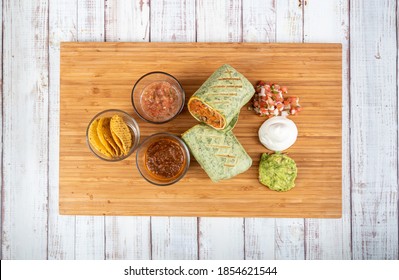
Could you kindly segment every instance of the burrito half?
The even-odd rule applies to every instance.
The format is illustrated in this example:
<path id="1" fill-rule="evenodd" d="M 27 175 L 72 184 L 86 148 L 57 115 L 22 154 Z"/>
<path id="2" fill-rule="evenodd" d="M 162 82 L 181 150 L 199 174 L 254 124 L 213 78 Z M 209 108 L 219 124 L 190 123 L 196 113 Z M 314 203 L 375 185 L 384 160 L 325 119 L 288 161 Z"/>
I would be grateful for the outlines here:
<path id="1" fill-rule="evenodd" d="M 252 97 L 255 91 L 251 83 L 241 74 L 229 65 L 225 64 L 216 70 L 193 95 L 188 102 L 188 109 L 194 118 L 201 122 L 203 122 L 216 129 L 226 131 L 232 129 L 237 121 L 240 110 Z"/>
<path id="2" fill-rule="evenodd" d="M 225 133 L 214 129 L 204 124 L 198 124 L 185 132 L 182 136 L 182 138 L 189 148 L 192 154 L 208 175 L 212 181 L 216 182 L 225 179 L 229 179 L 237 175 L 246 171 L 252 164 L 252 160 L 234 135 L 231 131 Z"/>

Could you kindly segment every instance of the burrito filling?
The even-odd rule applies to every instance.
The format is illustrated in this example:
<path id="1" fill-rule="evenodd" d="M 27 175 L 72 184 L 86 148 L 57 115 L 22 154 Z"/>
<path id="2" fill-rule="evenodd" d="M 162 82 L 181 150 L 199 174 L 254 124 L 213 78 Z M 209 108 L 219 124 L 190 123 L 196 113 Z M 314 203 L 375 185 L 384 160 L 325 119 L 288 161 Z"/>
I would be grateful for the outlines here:
<path id="1" fill-rule="evenodd" d="M 216 111 L 200 100 L 194 98 L 192 99 L 191 99 L 188 105 L 189 109 L 189 110 L 198 120 L 203 122 L 215 128 L 223 128 L 225 127 L 225 123 L 224 119 L 221 114 Z"/>

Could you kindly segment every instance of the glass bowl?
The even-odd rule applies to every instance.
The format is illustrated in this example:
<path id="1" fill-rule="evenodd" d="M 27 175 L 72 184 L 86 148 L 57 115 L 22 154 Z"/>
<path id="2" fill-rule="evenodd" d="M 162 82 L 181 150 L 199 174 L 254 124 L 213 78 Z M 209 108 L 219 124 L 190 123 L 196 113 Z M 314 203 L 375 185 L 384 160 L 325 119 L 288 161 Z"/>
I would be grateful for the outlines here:
<path id="1" fill-rule="evenodd" d="M 121 110 L 115 109 L 110 109 L 101 112 L 94 116 L 90 122 L 87 128 L 86 133 L 86 141 L 89 148 L 94 155 L 103 160 L 108 161 L 120 161 L 128 157 L 135 151 L 138 146 L 140 138 L 140 132 L 139 127 L 136 121 L 127 113 Z M 102 153 L 90 142 L 89 137 L 90 131 L 90 127 L 94 121 L 98 120 L 103 117 L 107 118 L 111 118 L 116 115 L 122 118 L 125 123 L 129 129 L 132 137 L 131 147 L 125 154 L 111 157 L 107 156 Z M 107 143 L 109 144 L 108 149 L 114 150 L 112 146 L 115 145 L 117 146 L 122 145 L 119 141 L 119 145 L 114 141 L 112 145 L 108 140 Z M 112 135 L 112 137 L 115 141 L 115 135 Z M 104 144 L 102 147 L 105 148 Z"/>
<path id="2" fill-rule="evenodd" d="M 139 171 L 143 178 L 154 185 L 163 186 L 174 184 L 184 177 L 190 165 L 190 153 L 185 143 L 178 137 L 172 134 L 166 133 L 157 133 L 150 136 L 143 141 L 137 149 L 136 158 L 136 164 Z"/>
<path id="3" fill-rule="evenodd" d="M 170 74 L 163 72 L 150 72 L 141 77 L 135 84 L 132 90 L 131 97 L 132 104 L 135 111 L 139 117 L 148 122 L 156 124 L 166 123 L 176 117 L 183 109 L 185 102 L 185 93 L 179 81 Z"/>

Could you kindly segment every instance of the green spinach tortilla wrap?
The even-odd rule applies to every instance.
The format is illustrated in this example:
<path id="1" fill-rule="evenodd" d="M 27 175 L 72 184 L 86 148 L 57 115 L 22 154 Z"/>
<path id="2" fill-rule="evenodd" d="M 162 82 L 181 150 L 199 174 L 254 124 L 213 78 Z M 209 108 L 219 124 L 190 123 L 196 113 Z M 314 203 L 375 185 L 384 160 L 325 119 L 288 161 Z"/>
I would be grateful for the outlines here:
<path id="1" fill-rule="evenodd" d="M 225 64 L 216 70 L 193 95 L 188 102 L 188 109 L 192 116 L 199 121 L 204 123 L 218 130 L 223 130 L 227 131 L 232 129 L 238 120 L 238 116 L 241 108 L 251 99 L 255 91 L 253 85 L 241 74 L 229 65 Z"/>
<path id="2" fill-rule="evenodd" d="M 216 182 L 225 179 L 229 179 L 237 175 L 246 171 L 252 164 L 252 160 L 245 150 L 231 131 L 225 132 L 216 130 L 204 124 L 198 124 L 185 132 L 182 136 L 182 138 L 189 148 L 192 154 L 208 175 L 212 181 Z"/>

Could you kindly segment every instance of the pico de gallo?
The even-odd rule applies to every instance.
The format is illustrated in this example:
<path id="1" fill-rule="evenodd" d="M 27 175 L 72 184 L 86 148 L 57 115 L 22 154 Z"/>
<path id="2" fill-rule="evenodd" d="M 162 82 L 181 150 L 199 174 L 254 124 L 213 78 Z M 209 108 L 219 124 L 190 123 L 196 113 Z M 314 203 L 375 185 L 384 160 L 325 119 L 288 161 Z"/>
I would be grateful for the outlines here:
<path id="1" fill-rule="evenodd" d="M 301 107 L 299 103 L 299 97 L 284 97 L 284 95 L 288 94 L 288 88 L 274 83 L 266 83 L 263 81 L 259 81 L 255 88 L 256 91 L 254 95 L 250 109 L 253 109 L 258 115 L 267 117 L 268 118 L 276 116 L 280 116 L 295 115 L 301 111 Z"/>

